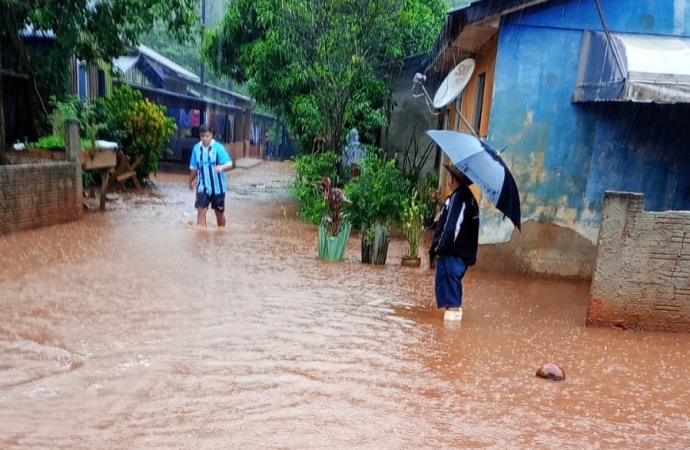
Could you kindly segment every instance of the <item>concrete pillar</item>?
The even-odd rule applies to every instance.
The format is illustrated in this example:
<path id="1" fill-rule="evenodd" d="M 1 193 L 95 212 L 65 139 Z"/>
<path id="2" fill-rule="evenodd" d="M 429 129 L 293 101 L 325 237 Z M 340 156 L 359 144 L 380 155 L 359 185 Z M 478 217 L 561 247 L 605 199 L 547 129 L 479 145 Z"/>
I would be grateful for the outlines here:
<path id="1" fill-rule="evenodd" d="M 630 217 L 643 212 L 644 195 L 639 193 L 613 192 L 609 191 L 605 193 L 601 216 L 601 223 L 599 231 L 594 279 L 600 280 L 615 281 L 619 274 L 617 268 L 621 255 L 621 247 L 625 231 Z M 593 291 L 598 287 L 597 283 L 593 283 Z M 592 296 L 596 298 L 598 293 L 592 291 Z"/>
<path id="2" fill-rule="evenodd" d="M 82 151 L 80 137 L 79 123 L 76 121 L 67 121 L 65 128 L 66 156 L 68 161 L 75 164 L 75 176 L 74 189 L 76 189 L 76 198 L 74 206 L 77 212 L 79 218 L 83 218 L 83 191 L 82 170 L 81 157 Z"/>

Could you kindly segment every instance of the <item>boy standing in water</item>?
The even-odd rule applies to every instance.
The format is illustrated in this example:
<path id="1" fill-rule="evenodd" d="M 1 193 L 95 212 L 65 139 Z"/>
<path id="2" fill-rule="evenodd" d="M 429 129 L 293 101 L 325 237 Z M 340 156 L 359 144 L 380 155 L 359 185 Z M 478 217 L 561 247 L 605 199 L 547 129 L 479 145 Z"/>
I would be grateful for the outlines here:
<path id="1" fill-rule="evenodd" d="M 445 308 L 444 320 L 451 321 L 462 321 L 462 280 L 469 266 L 475 265 L 478 247 L 479 221 L 479 209 L 475 198 L 469 187 L 473 183 L 462 172 L 453 166 L 447 164 L 445 168 L 449 171 L 448 184 L 451 194 L 446 200 L 436 227 L 430 251 L 430 259 L 435 259 L 435 291 L 438 308 Z"/>
<path id="2" fill-rule="evenodd" d="M 206 227 L 206 215 L 209 205 L 214 210 L 219 228 L 225 226 L 226 222 L 224 213 L 225 209 L 225 194 L 227 189 L 225 172 L 233 167 L 233 162 L 223 145 L 214 140 L 208 124 L 202 124 L 199 128 L 200 142 L 193 147 L 191 156 L 189 186 L 190 190 L 194 190 L 194 183 L 196 179 L 196 196 L 195 207 L 197 211 L 197 225 Z"/>

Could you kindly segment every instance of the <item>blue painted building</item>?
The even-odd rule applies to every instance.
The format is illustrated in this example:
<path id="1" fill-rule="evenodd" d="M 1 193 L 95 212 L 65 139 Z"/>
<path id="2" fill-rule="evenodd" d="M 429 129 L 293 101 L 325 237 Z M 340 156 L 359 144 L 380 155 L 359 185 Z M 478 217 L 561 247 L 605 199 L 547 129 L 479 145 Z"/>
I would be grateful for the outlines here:
<path id="1" fill-rule="evenodd" d="M 473 77 L 460 98 L 445 109 L 444 129 L 465 129 L 457 114 L 461 112 L 487 142 L 502 153 L 521 190 L 523 233 L 519 233 L 487 202 L 482 200 L 482 218 L 480 262 L 499 269 L 586 278 L 592 275 L 603 198 L 606 190 L 643 192 L 647 211 L 690 209 L 690 0 L 482 0 L 450 13 L 435 47 L 426 73 L 442 77 L 464 58 L 472 57 L 478 62 Z"/>

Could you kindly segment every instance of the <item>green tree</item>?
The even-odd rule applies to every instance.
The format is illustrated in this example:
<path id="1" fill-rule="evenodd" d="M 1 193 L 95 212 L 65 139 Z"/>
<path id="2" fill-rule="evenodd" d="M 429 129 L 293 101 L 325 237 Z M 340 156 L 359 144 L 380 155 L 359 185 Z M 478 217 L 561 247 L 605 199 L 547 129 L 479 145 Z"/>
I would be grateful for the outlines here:
<path id="1" fill-rule="evenodd" d="M 138 45 L 141 36 L 150 31 L 153 25 L 158 22 L 164 24 L 166 32 L 177 39 L 185 40 L 191 34 L 191 30 L 198 26 L 198 0 L 0 0 L 0 41 L 7 43 L 17 57 L 20 71 L 28 77 L 28 85 L 32 86 L 27 103 L 34 120 L 33 126 L 37 136 L 41 127 L 41 118 L 49 113 L 42 100 L 43 94 L 54 94 L 60 99 L 66 95 L 69 70 L 68 59 L 75 56 L 88 62 L 109 61 L 113 58 L 123 54 L 127 46 Z M 21 37 L 22 31 L 28 29 L 40 33 L 46 33 L 55 37 L 49 51 L 36 52 L 31 50 Z"/>
<path id="2" fill-rule="evenodd" d="M 386 112 L 391 96 L 390 82 L 402 65 L 404 57 L 430 50 L 441 26 L 447 6 L 444 0 L 299 0 L 292 2 L 281 0 L 236 0 L 228 9 L 221 23 L 205 40 L 204 57 L 211 67 L 239 82 L 247 82 L 250 94 L 255 100 L 272 108 L 298 136 L 303 148 L 316 152 L 342 150 L 347 130 L 356 126 L 364 138 L 371 141 L 382 127 L 386 126 Z"/>

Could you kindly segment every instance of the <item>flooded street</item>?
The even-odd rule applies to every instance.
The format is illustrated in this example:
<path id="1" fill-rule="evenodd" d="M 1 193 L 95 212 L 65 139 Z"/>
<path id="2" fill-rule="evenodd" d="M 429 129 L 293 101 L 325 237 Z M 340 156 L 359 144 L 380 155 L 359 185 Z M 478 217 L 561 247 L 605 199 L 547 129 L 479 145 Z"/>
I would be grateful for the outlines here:
<path id="1" fill-rule="evenodd" d="M 393 241 L 385 268 L 360 265 L 358 236 L 352 235 L 343 264 L 318 261 L 315 228 L 298 220 L 284 187 L 292 172 L 282 163 L 270 162 L 248 170 L 236 169 L 229 174 L 228 227 L 219 231 L 210 212 L 208 231 L 189 227 L 196 215 L 185 175 L 159 174 L 153 194 L 120 196 L 105 214 L 85 212 L 85 221 L 0 237 L 0 449 L 522 449 L 545 448 L 594 449 L 690 449 L 690 336 L 584 328 L 589 292 L 588 283 L 546 281 L 470 271 L 465 282 L 466 301 L 462 327 L 445 326 L 434 301 L 432 270 L 400 268 L 405 243 Z M 563 365 L 568 379 L 557 383 L 535 378 L 535 370 L 549 360 Z"/>

